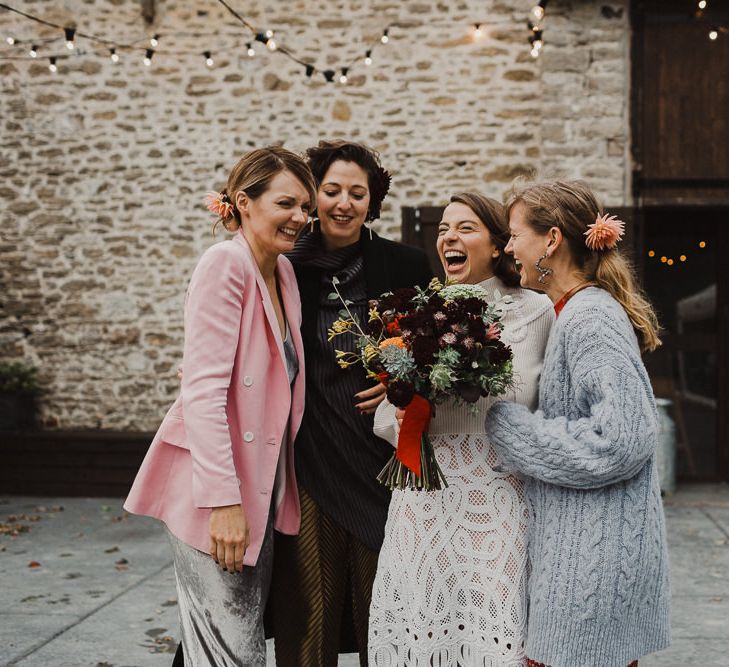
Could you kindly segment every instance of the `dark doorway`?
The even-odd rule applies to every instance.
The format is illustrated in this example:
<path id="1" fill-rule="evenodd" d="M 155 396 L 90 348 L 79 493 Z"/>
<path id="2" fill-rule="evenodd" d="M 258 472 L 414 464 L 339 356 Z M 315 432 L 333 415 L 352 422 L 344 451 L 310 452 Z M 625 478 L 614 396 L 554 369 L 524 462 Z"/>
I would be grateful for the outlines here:
<path id="1" fill-rule="evenodd" d="M 719 333 L 724 325 L 718 303 L 726 302 L 727 274 L 722 249 L 726 247 L 729 228 L 729 208 L 667 207 L 647 207 L 642 210 L 643 234 L 643 281 L 645 289 L 658 312 L 663 330 L 663 346 L 645 358 L 657 396 L 671 399 L 677 429 L 678 451 L 678 476 L 683 479 L 714 480 L 723 478 L 727 443 L 720 437 L 726 394 L 721 390 L 722 367 L 722 344 Z"/>
<path id="2" fill-rule="evenodd" d="M 709 33 L 717 26 L 729 26 L 729 4 L 709 1 L 705 12 L 686 0 L 637 0 L 631 4 L 632 40 L 632 116 L 633 192 L 637 225 L 635 256 L 646 290 L 659 311 L 664 329 L 664 347 L 646 358 L 657 395 L 672 398 L 679 442 L 679 476 L 685 479 L 729 481 L 729 305 L 729 268 L 725 259 L 729 239 L 729 33 L 719 31 L 712 40 Z"/>

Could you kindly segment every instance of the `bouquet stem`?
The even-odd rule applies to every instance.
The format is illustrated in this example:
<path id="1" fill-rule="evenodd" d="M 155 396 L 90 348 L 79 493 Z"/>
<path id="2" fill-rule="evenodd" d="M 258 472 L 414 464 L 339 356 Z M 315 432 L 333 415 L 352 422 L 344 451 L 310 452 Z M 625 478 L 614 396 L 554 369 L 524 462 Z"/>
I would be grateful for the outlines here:
<path id="1" fill-rule="evenodd" d="M 391 490 L 398 489 L 402 490 L 406 488 L 428 491 L 440 490 L 449 486 L 437 462 L 431 441 L 426 431 L 421 436 L 420 458 L 421 468 L 421 476 L 417 475 L 401 462 L 394 453 L 377 477 L 378 481 Z"/>

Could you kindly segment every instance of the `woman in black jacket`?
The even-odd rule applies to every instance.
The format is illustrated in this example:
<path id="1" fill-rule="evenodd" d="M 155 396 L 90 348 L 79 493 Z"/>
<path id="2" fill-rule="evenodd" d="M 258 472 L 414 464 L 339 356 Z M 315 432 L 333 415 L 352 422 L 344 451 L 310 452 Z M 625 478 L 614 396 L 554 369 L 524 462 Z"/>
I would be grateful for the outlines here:
<path id="1" fill-rule="evenodd" d="M 339 300 L 331 297 L 335 275 L 339 292 L 352 303 L 348 308 L 366 323 L 369 299 L 399 287 L 426 286 L 432 275 L 425 252 L 378 237 L 366 225 L 379 217 L 381 203 L 389 188 L 390 176 L 380 165 L 376 152 L 360 144 L 342 141 L 323 141 L 306 152 L 318 185 L 317 206 L 318 223 L 311 233 L 301 238 L 289 257 L 294 265 L 302 301 L 302 331 L 306 362 L 306 409 L 294 450 L 302 513 L 301 531 L 297 537 L 279 536 L 275 545 L 273 591 L 276 660 L 279 667 L 335 667 L 340 649 L 359 651 L 361 665 L 367 665 L 367 630 L 371 591 L 384 532 L 390 493 L 375 478 L 392 454 L 391 446 L 372 434 L 372 414 L 384 395 L 384 386 L 371 384 L 360 365 L 343 371 L 336 362 L 334 343 L 327 340 L 327 330 L 337 318 L 342 306 Z M 354 349 L 354 338 L 345 336 L 336 339 L 336 349 Z"/>

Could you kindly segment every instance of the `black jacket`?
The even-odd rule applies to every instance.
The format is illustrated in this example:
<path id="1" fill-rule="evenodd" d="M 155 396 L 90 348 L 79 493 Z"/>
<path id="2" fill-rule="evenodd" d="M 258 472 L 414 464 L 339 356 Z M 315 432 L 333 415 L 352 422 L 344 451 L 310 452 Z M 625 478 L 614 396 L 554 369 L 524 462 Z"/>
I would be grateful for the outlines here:
<path id="1" fill-rule="evenodd" d="M 376 298 L 385 292 L 416 285 L 426 287 L 434 274 L 430 267 L 428 258 L 423 250 L 385 239 L 374 233 L 370 239 L 369 231 L 363 228 L 359 241 L 362 251 L 367 298 Z M 302 304 L 302 334 L 305 342 L 316 335 L 317 316 L 321 285 L 321 268 L 294 265 Z"/>

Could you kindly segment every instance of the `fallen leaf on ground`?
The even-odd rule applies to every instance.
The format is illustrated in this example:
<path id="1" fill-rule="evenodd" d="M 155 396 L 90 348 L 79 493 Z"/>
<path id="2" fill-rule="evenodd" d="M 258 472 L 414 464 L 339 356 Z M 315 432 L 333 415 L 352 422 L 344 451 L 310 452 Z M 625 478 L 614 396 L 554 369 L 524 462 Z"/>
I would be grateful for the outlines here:
<path id="1" fill-rule="evenodd" d="M 119 550 L 118 546 L 115 546 L 104 550 L 106 551 L 103 551 L 108 554 L 118 552 Z"/>
<path id="2" fill-rule="evenodd" d="M 37 561 L 33 560 L 34 561 L 30 561 L 28 565 L 29 568 L 37 568 L 41 567 L 41 563 Z"/>
<path id="3" fill-rule="evenodd" d="M 713 597 L 711 598 L 711 602 L 721 602 L 723 601 L 723 597 L 717 596 L 718 597 Z"/>

